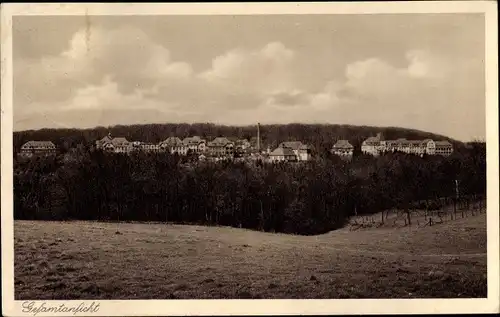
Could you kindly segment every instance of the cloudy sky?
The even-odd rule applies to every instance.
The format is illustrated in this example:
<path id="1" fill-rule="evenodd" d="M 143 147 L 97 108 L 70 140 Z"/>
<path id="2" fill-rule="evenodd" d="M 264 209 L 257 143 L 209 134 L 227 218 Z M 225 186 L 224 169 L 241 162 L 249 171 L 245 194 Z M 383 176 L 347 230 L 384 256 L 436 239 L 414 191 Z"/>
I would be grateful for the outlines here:
<path id="1" fill-rule="evenodd" d="M 14 81 L 14 130 L 21 130 L 48 127 L 88 127 L 119 124 L 177 122 L 209 122 L 240 125 L 263 123 L 325 123 L 408 127 L 442 134 L 465 141 L 485 137 L 484 26 L 484 17 L 478 14 L 417 14 L 377 15 L 210 16 L 60 17 L 50 16 L 15 17 L 13 25 Z"/>

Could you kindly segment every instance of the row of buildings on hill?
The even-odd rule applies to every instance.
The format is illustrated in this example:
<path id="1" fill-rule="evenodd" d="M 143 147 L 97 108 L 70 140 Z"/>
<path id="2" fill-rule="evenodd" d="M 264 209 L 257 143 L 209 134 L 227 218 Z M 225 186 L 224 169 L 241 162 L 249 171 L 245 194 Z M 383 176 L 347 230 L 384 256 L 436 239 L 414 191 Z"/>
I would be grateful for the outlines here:
<path id="1" fill-rule="evenodd" d="M 177 137 L 170 137 L 159 143 L 151 143 L 136 141 L 130 141 L 123 137 L 113 137 L 109 134 L 96 142 L 96 149 L 116 153 L 130 153 L 135 151 L 152 152 L 168 152 L 172 154 L 185 155 L 191 154 L 196 155 L 201 159 L 213 159 L 218 160 L 250 157 L 266 159 L 272 162 L 280 162 L 309 161 L 312 157 L 312 147 L 299 141 L 282 142 L 273 152 L 268 147 L 266 151 L 261 151 L 259 140 L 254 145 L 246 139 L 231 140 L 225 137 L 217 137 L 208 142 L 199 136 L 187 137 L 182 140 Z M 435 141 L 431 139 L 419 140 L 408 140 L 404 139 L 390 140 L 384 140 L 380 133 L 375 137 L 370 137 L 361 144 L 361 153 L 377 156 L 389 152 L 399 152 L 418 155 L 438 155 L 447 156 L 453 154 L 453 145 L 447 141 Z M 22 145 L 20 154 L 26 156 L 56 154 L 56 146 L 50 141 L 29 141 Z M 331 149 L 332 153 L 344 158 L 352 158 L 355 147 L 346 140 L 338 140 Z"/>
<path id="2" fill-rule="evenodd" d="M 170 137 L 158 143 L 149 143 L 137 141 L 129 141 L 123 137 L 113 137 L 109 134 L 100 140 L 96 141 L 96 149 L 117 153 L 130 153 L 136 150 L 148 152 L 169 152 L 172 154 L 184 155 L 193 154 L 203 154 L 218 157 L 229 156 L 233 156 L 238 153 L 243 153 L 248 151 L 252 147 L 247 139 L 232 141 L 224 137 L 218 137 L 208 142 L 204 139 L 198 136 L 187 137 L 182 140 L 177 137 Z"/>
<path id="3" fill-rule="evenodd" d="M 198 136 L 187 137 L 182 140 L 180 138 L 172 136 L 156 144 L 133 141 L 129 141 L 125 138 L 121 137 L 113 137 L 109 134 L 100 140 L 96 141 L 96 148 L 104 151 L 118 153 L 130 153 L 137 150 L 148 152 L 168 152 L 172 154 L 185 155 L 198 155 L 200 159 L 212 158 L 216 160 L 250 157 L 258 157 L 266 158 L 272 161 L 307 161 L 311 159 L 311 148 L 299 141 L 283 142 L 273 152 L 269 148 L 265 151 L 261 151 L 259 141 L 255 144 L 251 144 L 247 139 L 240 139 L 233 141 L 225 137 L 217 137 L 210 141 L 208 141 Z"/>
<path id="4" fill-rule="evenodd" d="M 437 155 L 448 156 L 453 153 L 453 145 L 447 141 L 435 141 L 431 139 L 417 140 L 409 140 L 402 138 L 395 140 L 384 140 L 382 134 L 380 133 L 374 137 L 370 137 L 363 141 L 361 147 L 361 153 L 371 155 L 378 156 L 384 153 L 398 152 L 422 156 L 425 155 Z M 342 157 L 353 157 L 354 147 L 347 140 L 339 140 L 332 148 L 331 152 Z"/>

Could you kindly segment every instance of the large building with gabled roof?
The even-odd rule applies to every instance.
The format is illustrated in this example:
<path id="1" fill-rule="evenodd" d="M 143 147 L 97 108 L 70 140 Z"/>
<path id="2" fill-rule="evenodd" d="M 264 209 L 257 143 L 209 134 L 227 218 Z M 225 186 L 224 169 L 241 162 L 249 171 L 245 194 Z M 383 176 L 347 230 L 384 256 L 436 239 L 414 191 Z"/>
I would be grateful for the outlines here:
<path id="1" fill-rule="evenodd" d="M 211 156 L 216 157 L 233 157 L 234 155 L 234 146 L 235 148 L 234 142 L 231 141 L 225 137 L 216 137 L 215 139 L 210 142 L 208 142 L 208 151 Z"/>
<path id="2" fill-rule="evenodd" d="M 271 162 L 292 162 L 297 161 L 297 156 L 291 148 L 285 147 L 278 147 L 268 155 Z"/>
<path id="3" fill-rule="evenodd" d="M 352 157 L 353 155 L 354 148 L 352 144 L 347 140 L 338 140 L 333 146 L 331 152 L 336 155 L 343 157 Z"/>
<path id="4" fill-rule="evenodd" d="M 21 155 L 29 157 L 35 155 L 51 155 L 56 153 L 56 147 L 54 143 L 50 141 L 28 141 L 21 146 L 21 150 L 20 153 Z"/>
<path id="5" fill-rule="evenodd" d="M 291 149 L 296 156 L 297 157 L 297 161 L 307 161 L 311 159 L 312 155 L 312 151 L 311 147 L 305 144 L 304 144 L 300 141 L 285 141 L 287 142 L 283 142 L 277 147 L 280 148 L 286 148 Z"/>

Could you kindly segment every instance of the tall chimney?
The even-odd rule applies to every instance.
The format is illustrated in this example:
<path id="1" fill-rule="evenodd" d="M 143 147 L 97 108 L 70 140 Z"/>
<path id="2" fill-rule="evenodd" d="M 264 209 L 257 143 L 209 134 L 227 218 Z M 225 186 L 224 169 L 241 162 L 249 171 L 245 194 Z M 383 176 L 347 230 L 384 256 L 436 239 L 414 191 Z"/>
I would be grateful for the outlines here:
<path id="1" fill-rule="evenodd" d="M 260 154 L 260 123 L 257 123 L 257 149 Z"/>

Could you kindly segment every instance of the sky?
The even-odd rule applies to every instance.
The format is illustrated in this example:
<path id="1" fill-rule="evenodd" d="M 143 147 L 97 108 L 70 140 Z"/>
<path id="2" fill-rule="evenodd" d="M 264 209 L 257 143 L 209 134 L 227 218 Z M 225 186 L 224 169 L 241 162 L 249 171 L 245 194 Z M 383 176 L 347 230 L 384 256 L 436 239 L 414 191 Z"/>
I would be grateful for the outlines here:
<path id="1" fill-rule="evenodd" d="M 122 124 L 205 122 L 234 125 L 277 123 L 321 123 L 403 127 L 433 132 L 464 141 L 485 137 L 485 121 L 484 16 L 480 14 L 408 14 L 326 15 L 170 16 L 16 16 L 13 20 L 14 130 L 49 128 L 84 128 Z"/>

